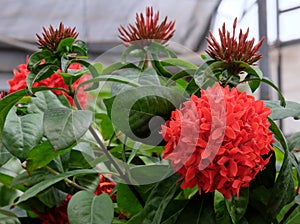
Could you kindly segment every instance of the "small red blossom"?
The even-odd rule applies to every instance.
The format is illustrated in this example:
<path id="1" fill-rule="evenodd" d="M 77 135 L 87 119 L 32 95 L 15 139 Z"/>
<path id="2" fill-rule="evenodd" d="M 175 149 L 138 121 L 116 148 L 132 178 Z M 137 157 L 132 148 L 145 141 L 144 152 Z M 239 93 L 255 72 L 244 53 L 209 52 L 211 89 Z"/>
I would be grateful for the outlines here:
<path id="1" fill-rule="evenodd" d="M 41 36 L 37 34 L 36 35 L 38 39 L 37 43 L 39 48 L 46 48 L 51 51 L 55 51 L 57 48 L 61 40 L 65 39 L 70 37 L 76 39 L 78 35 L 79 34 L 75 31 L 75 27 L 71 29 L 70 27 L 64 27 L 63 23 L 61 22 L 58 29 L 54 29 L 51 24 L 48 30 L 44 27 L 43 26 L 43 31 L 42 36 Z"/>
<path id="2" fill-rule="evenodd" d="M 116 194 L 111 194 L 113 191 L 116 185 L 116 183 L 112 181 L 111 181 L 105 177 L 101 174 L 99 174 L 100 179 L 99 184 L 97 188 L 94 193 L 95 195 L 99 195 L 105 193 L 111 195 L 111 199 L 114 201 L 116 201 Z"/>
<path id="3" fill-rule="evenodd" d="M 159 10 L 155 14 L 152 7 L 146 7 L 146 12 L 145 19 L 142 13 L 136 15 L 136 21 L 135 26 L 130 24 L 127 26 L 127 30 L 122 24 L 118 30 L 120 34 L 119 37 L 123 42 L 127 46 L 131 45 L 135 41 L 140 41 L 136 43 L 144 46 L 150 45 L 152 40 L 155 40 L 163 44 L 167 42 L 173 36 L 175 31 L 174 31 L 175 21 L 168 22 L 168 17 L 165 17 L 162 23 L 158 24 L 159 18 Z"/>
<path id="4" fill-rule="evenodd" d="M 13 79 L 8 81 L 8 82 L 10 86 L 9 93 L 12 93 L 22 89 L 25 89 L 27 85 L 26 84 L 26 78 L 30 72 L 27 68 L 27 61 L 26 64 L 20 64 L 17 69 L 13 70 L 14 75 Z M 62 88 L 68 90 L 69 90 L 68 86 L 65 83 L 63 79 L 58 73 L 54 73 L 54 74 L 47 78 L 38 82 L 33 83 L 33 87 L 42 86 L 46 86 L 52 88 Z M 84 88 L 81 87 L 78 91 L 76 95 L 80 103 L 83 108 L 86 108 L 88 102 L 88 98 L 90 98 L 90 95 L 84 92 Z M 53 92 L 57 95 L 64 95 L 68 100 L 72 106 L 76 106 L 75 105 L 73 98 L 69 95 L 66 92 L 57 90 L 53 90 Z M 78 85 L 85 81 L 86 81 L 90 78 L 89 75 L 84 75 L 71 85 L 75 91 L 77 89 Z M 77 64 L 71 64 L 69 68 L 75 70 L 79 70 L 82 68 L 81 65 Z"/>
<path id="5" fill-rule="evenodd" d="M 199 193 L 206 192 L 220 191 L 227 198 L 231 198 L 232 194 L 238 196 L 241 187 L 245 187 L 249 186 L 250 181 L 254 179 L 258 172 L 262 170 L 269 161 L 269 152 L 273 150 L 272 146 L 273 140 L 272 134 L 269 130 L 270 123 L 267 118 L 271 113 L 270 109 L 264 106 L 263 101 L 257 100 L 243 92 L 239 92 L 236 88 L 221 88 L 218 83 L 212 88 L 205 90 L 201 90 L 201 98 L 193 95 L 189 101 L 185 102 L 181 108 L 172 112 L 171 119 L 162 126 L 162 134 L 166 142 L 165 148 L 163 154 L 164 158 L 172 161 L 173 168 L 182 176 L 183 181 L 181 188 L 192 188 L 198 185 Z M 218 89 L 222 92 L 221 98 L 215 97 Z M 224 110 L 219 106 L 222 99 L 224 103 Z M 223 116 L 225 120 L 219 120 Z"/>
<path id="6" fill-rule="evenodd" d="M 254 46 L 255 39 L 247 40 L 249 32 L 249 27 L 244 34 L 241 29 L 238 38 L 235 36 L 236 32 L 237 17 L 233 24 L 233 32 L 232 37 L 227 29 L 226 31 L 225 23 L 223 24 L 222 29 L 219 29 L 220 44 L 216 39 L 210 31 L 210 38 L 206 37 L 208 44 L 208 50 L 205 52 L 213 58 L 213 59 L 223 61 L 227 63 L 231 63 L 233 61 L 242 61 L 247 63 L 251 65 L 257 61 L 263 56 L 257 52 L 261 46 L 265 38 L 263 38 Z"/>

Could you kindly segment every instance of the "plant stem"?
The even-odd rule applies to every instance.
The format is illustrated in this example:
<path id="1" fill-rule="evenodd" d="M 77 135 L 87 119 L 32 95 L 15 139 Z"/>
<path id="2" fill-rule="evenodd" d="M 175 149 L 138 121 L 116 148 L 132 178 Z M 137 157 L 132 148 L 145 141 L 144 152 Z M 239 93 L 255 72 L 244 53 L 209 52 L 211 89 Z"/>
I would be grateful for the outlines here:
<path id="1" fill-rule="evenodd" d="M 68 184 L 80 190 L 87 190 L 87 189 L 70 180 L 68 178 L 64 178 L 64 181 Z M 45 166 L 45 170 L 46 169 L 50 172 L 56 175 L 59 175 L 60 173 L 48 166 Z"/>
<path id="2" fill-rule="evenodd" d="M 89 130 L 90 132 L 98 144 L 99 147 L 102 152 L 104 153 L 111 163 L 115 168 L 119 174 L 119 177 L 124 180 L 126 184 L 128 184 L 129 189 L 130 189 L 137 199 L 142 206 L 144 207 L 145 203 L 144 201 L 138 192 L 132 184 L 128 177 L 127 177 L 125 172 L 123 172 L 121 168 L 117 163 L 109 152 L 104 144 L 94 129 L 90 125 Z M 74 99 L 75 105 L 76 105 L 78 109 L 82 109 L 76 97 Z"/>

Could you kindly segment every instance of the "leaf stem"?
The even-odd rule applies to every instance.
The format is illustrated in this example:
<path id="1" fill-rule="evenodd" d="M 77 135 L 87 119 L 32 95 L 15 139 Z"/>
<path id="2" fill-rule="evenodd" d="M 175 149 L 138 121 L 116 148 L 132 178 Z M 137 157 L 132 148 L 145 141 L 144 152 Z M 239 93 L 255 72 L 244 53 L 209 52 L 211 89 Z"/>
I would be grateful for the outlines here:
<path id="1" fill-rule="evenodd" d="M 70 180 L 68 178 L 64 178 L 64 180 L 67 184 L 72 186 L 80 190 L 87 190 L 87 189 Z M 59 175 L 60 173 L 48 166 L 45 166 L 45 170 L 46 169 L 50 172 L 56 175 Z"/>

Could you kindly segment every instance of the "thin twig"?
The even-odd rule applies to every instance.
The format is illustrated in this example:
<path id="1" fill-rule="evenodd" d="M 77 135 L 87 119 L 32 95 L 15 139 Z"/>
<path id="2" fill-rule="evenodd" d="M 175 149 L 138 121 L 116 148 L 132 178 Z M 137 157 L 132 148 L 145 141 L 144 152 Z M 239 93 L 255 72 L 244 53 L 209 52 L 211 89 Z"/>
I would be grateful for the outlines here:
<path id="1" fill-rule="evenodd" d="M 87 190 L 87 189 L 81 186 L 67 178 L 64 178 L 64 181 L 71 186 L 72 186 L 80 190 Z M 60 173 L 48 166 L 45 166 L 45 170 L 46 169 L 50 172 L 56 175 L 60 175 Z"/>

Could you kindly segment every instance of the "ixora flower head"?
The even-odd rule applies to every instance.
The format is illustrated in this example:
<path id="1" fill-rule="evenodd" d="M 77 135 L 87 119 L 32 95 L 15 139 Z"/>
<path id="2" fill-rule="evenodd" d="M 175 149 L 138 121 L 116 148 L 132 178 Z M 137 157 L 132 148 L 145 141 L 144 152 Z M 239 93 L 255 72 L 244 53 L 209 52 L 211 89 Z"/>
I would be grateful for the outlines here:
<path id="1" fill-rule="evenodd" d="M 61 40 L 65 39 L 70 37 L 76 39 L 78 35 L 78 34 L 75 30 L 75 28 L 65 27 L 62 22 L 61 22 L 58 29 L 54 29 L 51 24 L 48 30 L 44 27 L 43 26 L 43 31 L 45 31 L 41 34 L 44 36 L 41 36 L 37 34 L 36 35 L 38 39 L 37 43 L 40 49 L 46 48 L 51 51 L 55 51 L 57 48 Z"/>
<path id="2" fill-rule="evenodd" d="M 223 23 L 222 29 L 219 29 L 220 44 L 216 39 L 210 31 L 210 38 L 207 37 L 206 39 L 208 43 L 208 50 L 205 52 L 213 58 L 213 59 L 223 61 L 229 64 L 234 61 L 242 61 L 251 65 L 259 60 L 263 55 L 257 52 L 261 46 L 264 40 L 264 37 L 254 46 L 255 39 L 248 40 L 249 28 L 247 30 L 244 34 L 241 29 L 238 38 L 235 36 L 236 32 L 237 18 L 233 22 L 233 32 L 231 37 L 229 30 L 226 30 L 225 23 Z"/>
<path id="3" fill-rule="evenodd" d="M 241 187 L 245 187 L 249 186 L 250 181 L 254 179 L 258 172 L 262 170 L 269 161 L 269 152 L 273 150 L 271 144 L 273 143 L 272 132 L 269 131 L 270 124 L 267 118 L 271 113 L 270 109 L 264 106 L 263 101 L 257 100 L 243 92 L 239 92 L 236 88 L 229 89 L 228 87 L 222 89 L 225 104 L 226 124 L 223 135 L 216 130 L 211 134 L 213 108 L 210 104 L 209 99 L 209 94 L 220 87 L 218 83 L 215 86 L 206 90 L 201 90 L 201 98 L 193 95 L 189 101 L 185 102 L 181 108 L 172 112 L 171 119 L 162 126 L 162 134 L 166 142 L 164 153 L 164 158 L 172 161 L 172 165 L 176 171 L 182 176 L 183 181 L 181 188 L 192 188 L 198 185 L 199 193 L 206 192 L 220 191 L 227 198 L 231 198 L 232 195 L 238 195 Z M 202 169 L 203 160 L 207 159 L 207 152 L 208 142 L 210 135 L 215 135 L 216 140 L 221 138 L 221 143 L 213 158 L 209 158 L 209 163 Z M 195 135 L 193 130 L 197 130 L 197 134 Z"/>
<path id="4" fill-rule="evenodd" d="M 139 41 L 138 44 L 145 46 L 150 45 L 152 40 L 155 40 L 163 44 L 167 42 L 173 35 L 175 31 L 174 29 L 175 21 L 168 22 L 168 16 L 159 24 L 159 12 L 154 13 L 153 8 L 151 7 L 146 7 L 146 12 L 145 19 L 142 13 L 136 15 L 136 21 L 135 26 L 130 24 L 127 26 L 127 30 L 122 24 L 118 29 L 120 34 L 119 37 L 123 42 L 127 46 L 132 45 L 134 41 Z"/>
<path id="5" fill-rule="evenodd" d="M 15 92 L 19 90 L 26 89 L 27 85 L 26 83 L 26 79 L 30 72 L 27 67 L 28 63 L 27 61 L 26 64 L 20 64 L 17 69 L 13 70 L 14 75 L 13 79 L 9 80 L 8 82 L 10 86 L 9 94 Z M 43 80 L 34 83 L 32 87 L 45 86 L 52 88 L 62 88 L 66 90 L 67 91 L 69 91 L 69 88 L 65 83 L 63 79 L 58 73 L 54 73 L 49 77 Z M 85 93 L 83 88 L 80 88 L 77 93 L 76 96 L 78 99 L 80 103 L 83 108 L 86 108 L 89 96 L 89 95 Z M 57 90 L 53 90 L 53 92 L 57 95 L 64 95 L 72 106 L 75 106 L 75 103 L 73 99 L 70 95 L 63 91 Z M 76 82 L 74 82 L 72 86 L 73 90 L 76 90 L 79 84 L 90 79 L 89 75 L 83 75 L 83 76 L 79 78 Z M 79 70 L 82 68 L 81 65 L 77 64 L 71 64 L 69 68 L 73 70 Z"/>

